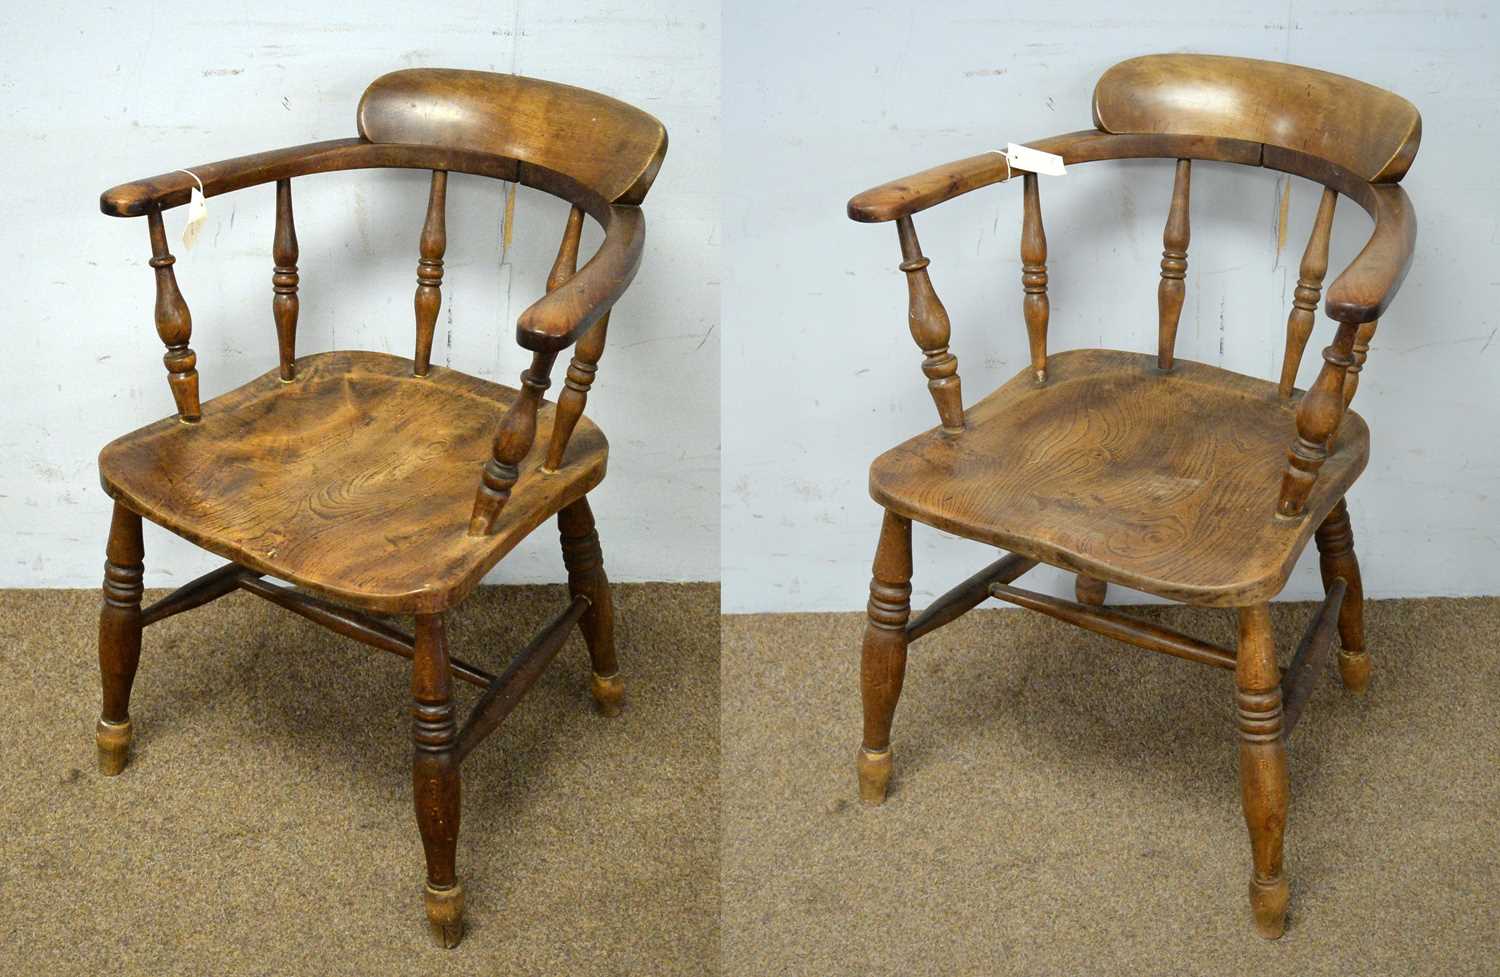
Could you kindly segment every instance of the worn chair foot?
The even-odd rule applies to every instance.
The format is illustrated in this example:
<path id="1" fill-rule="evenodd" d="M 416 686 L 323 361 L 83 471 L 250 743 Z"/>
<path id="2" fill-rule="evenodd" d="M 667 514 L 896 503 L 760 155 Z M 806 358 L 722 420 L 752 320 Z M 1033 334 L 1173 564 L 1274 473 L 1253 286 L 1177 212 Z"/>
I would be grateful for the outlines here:
<path id="1" fill-rule="evenodd" d="M 425 904 L 431 936 L 437 946 L 447 949 L 457 947 L 461 941 L 463 933 L 464 895 L 462 885 L 455 883 L 452 887 L 445 889 L 434 889 L 428 884 L 425 888 Z"/>
<path id="2" fill-rule="evenodd" d="M 607 676 L 592 673 L 592 693 L 598 712 L 605 717 L 614 717 L 619 715 L 623 706 L 624 691 L 621 677 L 618 672 Z"/>
<path id="3" fill-rule="evenodd" d="M 1279 939 L 1284 934 L 1286 914 L 1289 902 L 1289 888 L 1287 878 L 1283 875 L 1275 879 L 1267 881 L 1252 877 L 1249 888 L 1249 894 L 1254 924 L 1258 935 L 1269 940 Z"/>
<path id="4" fill-rule="evenodd" d="M 97 751 L 99 772 L 104 776 L 116 776 L 122 773 L 129 761 L 129 749 L 132 737 L 132 727 L 128 719 L 120 723 L 113 723 L 101 718 L 98 722 L 96 733 Z"/>
<path id="5" fill-rule="evenodd" d="M 857 770 L 861 800 L 867 805 L 878 806 L 884 802 L 892 770 L 892 754 L 889 748 L 882 751 L 872 751 L 861 748 L 857 758 Z"/>
<path id="6" fill-rule="evenodd" d="M 1341 649 L 1338 655 L 1338 665 L 1344 687 L 1355 693 L 1363 693 L 1367 688 L 1370 680 L 1371 663 L 1368 651 L 1352 652 Z"/>

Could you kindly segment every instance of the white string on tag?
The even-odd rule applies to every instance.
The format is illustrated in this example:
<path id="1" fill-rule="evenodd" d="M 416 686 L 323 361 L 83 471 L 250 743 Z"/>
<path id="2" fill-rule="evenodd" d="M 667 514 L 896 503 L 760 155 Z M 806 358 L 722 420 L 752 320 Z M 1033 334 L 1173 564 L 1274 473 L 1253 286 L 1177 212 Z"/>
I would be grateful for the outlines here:
<path id="1" fill-rule="evenodd" d="M 1011 175 L 1011 168 L 1042 175 L 1061 176 L 1066 174 L 1063 157 L 1014 143 L 1009 143 L 1004 151 L 998 150 L 989 151 L 1003 156 L 1006 160 L 1008 169 L 1007 180 Z"/>
<path id="2" fill-rule="evenodd" d="M 207 215 L 202 180 L 190 170 L 182 169 L 175 171 L 185 173 L 194 179 L 196 184 L 191 193 L 187 222 L 184 227 L 181 240 L 184 249 L 189 250 L 194 246 Z"/>
<path id="3" fill-rule="evenodd" d="M 1009 156 L 1005 152 L 998 150 L 989 150 L 988 152 L 1001 155 L 1005 162 L 1007 167 L 1006 181 L 1009 181 L 1013 175 Z"/>

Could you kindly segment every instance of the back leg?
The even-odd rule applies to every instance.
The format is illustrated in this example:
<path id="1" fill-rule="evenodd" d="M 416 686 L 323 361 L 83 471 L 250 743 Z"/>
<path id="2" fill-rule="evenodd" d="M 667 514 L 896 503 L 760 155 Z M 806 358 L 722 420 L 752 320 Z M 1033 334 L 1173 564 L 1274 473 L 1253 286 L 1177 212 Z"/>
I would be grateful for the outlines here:
<path id="1" fill-rule="evenodd" d="M 1325 590 L 1338 578 L 1346 580 L 1347 588 L 1339 617 L 1341 648 L 1338 658 L 1339 668 L 1344 686 L 1354 692 L 1363 692 L 1369 684 L 1371 665 L 1364 638 L 1362 584 L 1346 502 L 1341 499 L 1315 533 L 1315 541 L 1320 554 L 1320 568 Z"/>
<path id="2" fill-rule="evenodd" d="M 623 705 L 623 685 L 619 675 L 615 648 L 612 594 L 602 561 L 602 551 L 592 512 L 585 498 L 581 498 L 557 513 L 564 563 L 567 570 L 570 594 L 585 596 L 591 603 L 578 622 L 592 662 L 592 693 L 601 714 L 610 717 L 618 715 Z"/>
<path id="3" fill-rule="evenodd" d="M 143 542 L 140 516 L 116 501 L 108 540 L 98 645 L 102 690 L 102 708 L 96 731 L 99 771 L 107 777 L 122 773 L 128 763 L 132 732 L 128 711 L 129 701 L 140 655 L 142 630 L 141 605 L 143 590 Z"/>

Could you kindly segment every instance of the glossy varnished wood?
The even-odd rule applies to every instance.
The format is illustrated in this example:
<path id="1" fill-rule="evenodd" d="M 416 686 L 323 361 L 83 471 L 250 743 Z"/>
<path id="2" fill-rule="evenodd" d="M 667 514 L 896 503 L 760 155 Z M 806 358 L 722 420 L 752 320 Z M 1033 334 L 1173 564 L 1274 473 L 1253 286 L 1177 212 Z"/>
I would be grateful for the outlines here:
<path id="1" fill-rule="evenodd" d="M 1323 664 L 1337 633 L 1337 624 L 1347 590 L 1347 581 L 1336 577 L 1328 586 L 1324 602 L 1310 623 L 1290 663 L 1282 674 L 1280 683 L 1283 697 L 1283 737 L 1290 737 L 1315 685 L 1322 676 Z"/>
<path id="2" fill-rule="evenodd" d="M 1293 307 L 1288 317 L 1286 345 L 1283 357 L 1279 393 L 1284 399 L 1291 396 L 1304 350 L 1313 331 L 1322 283 L 1328 267 L 1328 253 L 1332 223 L 1338 192 L 1325 186 L 1310 237 L 1300 264 L 1298 281 L 1294 293 Z"/>
<path id="3" fill-rule="evenodd" d="M 1232 607 L 1276 595 L 1317 525 L 1365 466 L 1369 432 L 1357 414 L 1346 418 L 1302 518 L 1279 520 L 1273 516 L 1295 414 L 1270 383 L 1181 359 L 1170 374 L 1160 371 L 1151 355 L 1106 350 L 1076 350 L 1050 356 L 1048 383 L 1039 387 L 1027 369 L 966 412 L 967 429 L 957 437 L 930 430 L 881 455 L 871 467 L 870 490 L 877 502 L 911 519 L 1103 580 L 1192 603 Z"/>
<path id="4" fill-rule="evenodd" d="M 473 71 L 415 69 L 387 74 L 368 87 L 357 113 L 359 135 L 204 164 L 114 186 L 99 197 L 105 215 L 146 218 L 157 290 L 155 319 L 177 414 L 118 439 L 100 453 L 101 482 L 116 502 L 98 644 L 104 696 L 97 734 L 101 771 L 120 773 L 133 735 L 126 709 L 144 627 L 243 589 L 342 635 L 412 660 L 413 788 L 417 823 L 427 858 L 426 911 L 435 942 L 453 948 L 463 936 L 464 891 L 456 871 L 461 759 L 500 724 L 578 623 L 590 651 L 594 698 L 608 715 L 619 711 L 623 691 L 613 641 L 613 608 L 599 540 L 585 496 L 603 478 L 608 445 L 583 411 L 603 347 L 610 310 L 631 283 L 643 253 L 645 224 L 640 208 L 667 148 L 665 130 L 652 116 L 607 96 L 537 79 Z M 297 176 L 365 168 L 413 168 L 431 171 L 427 210 L 416 245 L 415 342 L 411 360 L 379 353 L 333 352 L 296 358 L 299 274 L 291 183 Z M 514 339 L 533 354 L 518 391 L 431 364 L 447 243 L 446 200 L 450 173 L 512 181 L 552 194 L 573 205 L 546 293 L 517 317 Z M 201 405 L 191 315 L 178 287 L 161 213 L 187 202 L 194 186 L 211 196 L 274 182 L 273 309 L 279 357 L 278 369 Z M 524 535 L 557 514 L 573 601 L 499 677 L 448 655 L 445 615 Z M 144 517 L 232 561 L 141 610 L 140 526 Z M 454 717 L 453 678 L 482 685 L 486 696 L 460 734 Z M 557 356 L 576 342 L 561 409 L 543 400 Z M 600 224 L 604 240 L 579 268 L 579 246 L 585 217 Z M 416 614 L 412 635 L 365 611 Z"/>
<path id="5" fill-rule="evenodd" d="M 557 475 L 540 472 L 541 450 L 535 447 L 519 464 L 519 478 L 492 534 L 472 537 L 467 531 L 477 475 L 489 457 L 494 426 L 518 396 L 516 390 L 434 365 L 425 379 L 411 376 L 411 360 L 374 352 L 335 352 L 299 358 L 296 384 L 282 384 L 276 371 L 204 404 L 203 418 L 196 427 L 163 420 L 114 441 L 100 455 L 101 477 L 108 492 L 161 525 L 228 559 L 357 607 L 378 611 L 431 613 L 453 605 L 527 533 L 598 483 L 605 471 L 607 444 L 597 427 L 583 418 L 571 438 L 567 462 Z M 548 403 L 537 412 L 538 428 L 549 434 L 553 410 Z"/>
<path id="6" fill-rule="evenodd" d="M 949 350 L 951 328 L 948 313 L 934 290 L 927 270 L 930 263 L 922 253 L 913 223 L 908 216 L 897 220 L 898 237 L 903 259 L 899 267 L 906 277 L 908 292 L 908 324 L 912 337 L 924 354 L 922 370 L 928 379 L 928 387 L 945 431 L 951 433 L 961 430 L 964 424 L 961 387 L 957 359 Z"/>
<path id="7" fill-rule="evenodd" d="M 964 412 L 962 429 L 948 422 L 879 456 L 870 470 L 870 494 L 885 510 L 863 653 L 865 740 L 857 762 L 862 797 L 878 802 L 891 775 L 890 726 L 904 671 L 906 645 L 893 632 L 908 610 L 911 520 L 1013 551 L 1007 559 L 1048 563 L 1075 572 L 1077 603 L 1011 586 L 995 577 L 1002 560 L 947 593 L 904 630 L 908 641 L 972 608 L 976 586 L 1005 600 L 1143 648 L 1234 669 L 1243 805 L 1254 860 L 1249 893 L 1255 930 L 1271 939 L 1283 933 L 1289 893 L 1282 853 L 1288 798 L 1285 737 L 1305 709 L 1337 623 L 1340 671 L 1347 688 L 1362 690 L 1370 675 L 1361 619 L 1362 592 L 1344 495 L 1366 464 L 1369 436 L 1363 421 L 1349 411 L 1378 321 L 1390 306 L 1413 259 L 1417 224 L 1409 198 L 1397 184 L 1416 155 L 1422 125 L 1415 108 L 1399 96 L 1341 76 L 1280 63 L 1195 55 L 1157 55 L 1128 60 L 1104 73 L 1094 91 L 1095 128 L 1027 142 L 1070 163 L 1146 157 L 1177 161 L 1158 284 L 1158 355 L 1092 350 L 1045 354 L 1045 333 L 1045 254 L 1034 175 L 1024 175 L 1022 253 L 1031 366 Z M 1298 271 L 1279 385 L 1175 358 L 1175 342 L 1186 295 L 1190 173 L 1195 159 L 1265 167 L 1318 182 L 1324 191 Z M 1015 176 L 1002 154 L 992 151 L 930 168 L 857 194 L 846 208 L 854 221 L 896 221 L 906 244 L 914 213 Z M 1238 608 L 1241 636 L 1235 653 L 1101 607 L 1111 582 L 1190 603 Z M 1278 669 L 1268 608 L 1314 534 L 1327 597 L 1286 671 Z M 1323 293 L 1335 201 L 1342 195 L 1357 203 L 1375 222 L 1365 246 Z M 1333 325 L 1316 380 L 1300 396 L 1294 385 L 1303 351 L 1315 331 L 1319 298 Z"/>
<path id="8" fill-rule="evenodd" d="M 1163 248 L 1158 289 L 1158 366 L 1164 370 L 1170 370 L 1174 362 L 1176 337 L 1185 296 L 1185 280 L 1187 268 L 1187 252 L 1190 240 L 1190 193 L 1191 159 L 1179 159 L 1176 164 L 1171 201 L 1163 237 Z"/>
<path id="9" fill-rule="evenodd" d="M 1354 692 L 1363 693 L 1370 682 L 1371 662 L 1365 640 L 1363 614 L 1363 593 L 1360 569 L 1355 553 L 1353 532 L 1346 504 L 1342 499 L 1320 526 L 1315 536 L 1319 555 L 1320 570 L 1325 589 L 1331 590 L 1336 581 L 1342 580 L 1347 585 L 1338 620 L 1342 648 L 1338 657 L 1339 670 L 1344 686 Z"/>
<path id="10" fill-rule="evenodd" d="M 1283 868 L 1283 845 L 1289 794 L 1287 761 L 1283 733 L 1283 699 L 1268 605 L 1256 604 L 1239 609 L 1239 636 L 1236 671 L 1236 710 L 1239 739 L 1239 762 L 1243 811 L 1251 843 L 1253 869 L 1248 889 L 1255 930 L 1264 938 L 1277 939 L 1283 934 L 1290 890 Z"/>
<path id="11" fill-rule="evenodd" d="M 416 291 L 413 299 L 416 328 L 416 338 L 412 372 L 419 377 L 428 375 L 436 322 L 441 308 L 441 288 L 443 276 L 443 260 L 446 249 L 446 193 L 448 173 L 436 169 L 431 176 L 427 211 L 419 241 Z"/>
<path id="12" fill-rule="evenodd" d="M 152 254 L 149 264 L 154 269 L 156 289 L 155 322 L 159 338 L 166 347 L 163 361 L 168 373 L 168 382 L 181 420 L 190 423 L 198 421 L 201 412 L 196 353 L 189 347 L 192 331 L 191 314 L 178 285 L 173 268 L 175 260 L 169 249 L 160 210 L 153 209 L 148 214 L 148 231 Z"/>
<path id="13" fill-rule="evenodd" d="M 889 510 L 885 513 L 871 579 L 861 666 L 861 693 L 864 716 L 864 735 L 856 766 L 860 795 L 864 803 L 877 806 L 884 801 L 892 771 L 891 726 L 904 681 L 907 654 L 912 572 L 911 521 Z"/>
<path id="14" fill-rule="evenodd" d="M 990 584 L 989 592 L 992 596 L 1070 623 L 1089 631 L 1146 649 L 1205 664 L 1231 669 L 1235 667 L 1235 653 L 1165 627 L 1118 612 L 1069 601 L 999 583 Z"/>
<path id="15" fill-rule="evenodd" d="M 1093 100 L 1094 119 L 1099 130 L 1113 133 L 1210 135 L 1252 140 L 1328 159 L 1372 182 L 1398 182 L 1411 165 L 1420 139 L 1421 119 L 1415 107 L 1404 98 L 1365 82 L 1319 70 L 1279 62 L 1199 54 L 1155 54 L 1131 59 L 1109 68 L 1096 84 Z"/>
<path id="16" fill-rule="evenodd" d="M 667 132 L 660 122 L 638 108 L 596 92 L 518 75 L 450 69 L 418 68 L 392 72 L 373 81 L 358 104 L 359 133 L 375 143 L 438 144 L 531 162 L 572 176 L 614 202 L 639 204 L 654 180 L 667 148 Z"/>
<path id="17" fill-rule="evenodd" d="M 102 705 L 96 732 L 99 771 L 108 777 L 120 774 L 128 763 L 132 732 L 129 716 L 129 701 L 140 657 L 143 622 L 142 608 L 144 555 L 140 517 L 125 506 L 115 503 L 106 550 L 102 605 L 99 622 L 99 662 L 102 686 Z"/>
<path id="18" fill-rule="evenodd" d="M 411 679 L 413 730 L 413 795 L 416 817 L 427 861 L 425 901 L 431 936 L 436 944 L 447 949 L 457 946 L 463 935 L 464 892 L 456 876 L 456 845 L 461 813 L 461 778 L 456 717 L 444 616 L 419 614 L 416 619 L 415 644 Z"/>
<path id="19" fill-rule="evenodd" d="M 295 228 L 290 178 L 276 181 L 276 221 L 272 250 L 274 262 L 273 281 L 273 314 L 276 326 L 281 379 L 288 381 L 294 380 L 295 343 L 300 304 L 298 294 L 300 278 L 297 265 L 299 249 Z"/>
<path id="20" fill-rule="evenodd" d="M 1050 316 L 1050 304 L 1047 292 L 1048 278 L 1046 265 L 1047 255 L 1047 244 L 1039 200 L 1038 177 L 1033 173 L 1025 173 L 1023 179 L 1023 216 L 1020 250 L 1022 265 L 1023 313 L 1026 324 L 1033 375 L 1038 382 L 1046 381 L 1047 338 Z"/>

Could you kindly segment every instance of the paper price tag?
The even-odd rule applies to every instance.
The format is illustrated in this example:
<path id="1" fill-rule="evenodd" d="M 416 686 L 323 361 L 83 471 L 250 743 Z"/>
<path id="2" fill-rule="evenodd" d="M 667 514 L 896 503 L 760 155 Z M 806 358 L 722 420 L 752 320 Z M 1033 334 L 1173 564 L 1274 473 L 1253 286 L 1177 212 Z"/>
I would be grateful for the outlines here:
<path id="1" fill-rule="evenodd" d="M 1003 154 L 1012 168 L 1042 175 L 1059 176 L 1065 175 L 1064 162 L 1061 156 L 1041 151 L 1017 143 L 1009 143 Z"/>
<path id="2" fill-rule="evenodd" d="M 181 170 L 194 178 L 197 185 L 191 192 L 187 221 L 183 231 L 181 240 L 184 250 L 192 249 L 200 233 L 207 216 L 206 201 L 203 192 L 202 181 L 191 171 Z"/>

